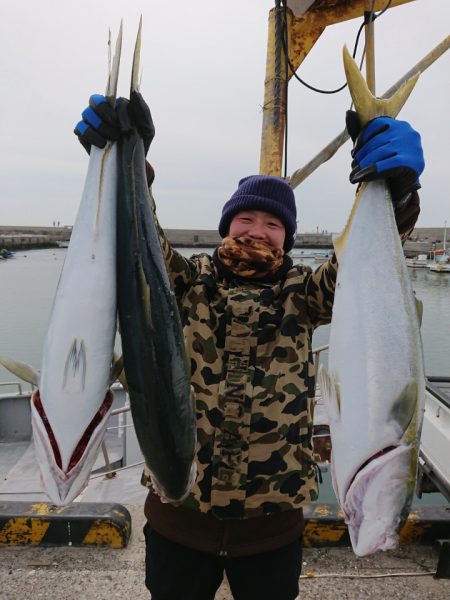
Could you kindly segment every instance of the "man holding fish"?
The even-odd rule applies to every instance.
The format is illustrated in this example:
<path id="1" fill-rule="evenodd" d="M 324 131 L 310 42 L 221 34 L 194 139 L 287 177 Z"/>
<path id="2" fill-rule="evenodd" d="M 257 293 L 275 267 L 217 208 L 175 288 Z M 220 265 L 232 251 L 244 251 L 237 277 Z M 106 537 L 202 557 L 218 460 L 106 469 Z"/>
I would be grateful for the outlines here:
<path id="1" fill-rule="evenodd" d="M 297 216 L 294 194 L 288 183 L 279 177 L 257 175 L 244 178 L 223 208 L 219 226 L 222 243 L 211 256 L 202 253 L 187 259 L 171 247 L 161 228 L 159 232 L 169 278 L 178 303 L 191 366 L 191 383 L 195 396 L 197 439 L 196 460 L 197 476 L 186 498 L 180 503 L 163 502 L 152 486 L 151 474 L 145 470 L 142 482 L 150 488 L 145 505 L 146 583 L 154 600 L 212 600 L 226 573 L 233 596 L 236 600 L 295 599 L 302 562 L 303 505 L 318 499 L 317 469 L 312 450 L 312 425 L 315 376 L 311 344 L 314 328 L 331 321 L 339 262 L 335 255 L 313 272 L 309 266 L 294 265 L 289 253 L 294 244 Z M 355 113 L 347 114 L 348 129 L 354 141 L 351 181 L 357 183 L 379 179 L 386 180 L 390 189 L 399 233 L 404 238 L 411 232 L 419 214 L 418 178 L 424 167 L 420 137 L 408 123 L 382 117 L 362 128 Z M 146 152 L 155 133 L 149 109 L 138 92 L 128 101 L 121 99 L 114 110 L 104 97 L 94 95 L 75 132 L 88 151 L 91 144 L 101 147 L 128 134 L 134 126 L 143 137 Z M 153 171 L 147 162 L 148 185 L 152 183 Z"/>

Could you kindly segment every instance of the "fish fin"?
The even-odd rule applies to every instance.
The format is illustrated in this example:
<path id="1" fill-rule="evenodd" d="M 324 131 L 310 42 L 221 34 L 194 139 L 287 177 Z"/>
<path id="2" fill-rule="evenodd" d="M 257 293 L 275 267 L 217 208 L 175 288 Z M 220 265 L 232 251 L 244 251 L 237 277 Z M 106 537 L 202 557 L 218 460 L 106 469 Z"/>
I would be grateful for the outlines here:
<path id="1" fill-rule="evenodd" d="M 419 299 L 416 297 L 415 296 L 415 301 L 418 318 L 419 322 L 419 326 L 421 326 L 422 322 L 423 314 L 423 302 Z"/>
<path id="2" fill-rule="evenodd" d="M 113 359 L 111 368 L 110 372 L 109 383 L 110 386 L 118 379 L 120 375 L 123 370 L 123 356 L 118 357 L 116 353 L 113 354 Z"/>
<path id="3" fill-rule="evenodd" d="M 125 372 L 124 368 L 119 375 L 118 378 L 119 381 L 125 390 L 128 392 L 128 385 L 125 373 Z"/>
<path id="4" fill-rule="evenodd" d="M 342 232 L 338 235 L 333 235 L 332 239 L 334 248 L 338 263 L 342 263 L 342 255 L 344 251 L 347 239 L 348 233 L 351 227 L 357 209 L 360 203 L 360 199 L 365 188 L 364 182 L 359 188 L 354 201 L 350 214 L 348 218 L 345 226 Z"/>
<path id="5" fill-rule="evenodd" d="M 350 93 L 354 103 L 355 109 L 363 126 L 370 120 L 380 116 L 387 116 L 395 118 L 405 103 L 412 91 L 420 75 L 417 74 L 404 83 L 390 98 L 384 99 L 377 98 L 372 95 L 362 74 L 353 58 L 351 56 L 346 46 L 344 46 L 343 51 L 344 68 Z"/>
<path id="6" fill-rule="evenodd" d="M 414 419 L 416 412 L 418 393 L 418 387 L 417 382 L 413 380 L 406 384 L 398 396 L 393 402 L 390 412 L 390 419 L 398 424 L 401 429 L 402 434 L 407 431 Z M 416 427 L 413 427 L 414 435 L 415 437 Z"/>
<path id="7" fill-rule="evenodd" d="M 117 93 L 117 88 L 121 55 L 123 23 L 121 22 L 116 42 L 115 48 L 115 52 L 111 69 L 108 77 L 108 81 L 105 96 L 109 99 L 110 103 L 114 105 Z"/>
<path id="8" fill-rule="evenodd" d="M 33 385 L 38 386 L 39 384 L 40 376 L 38 372 L 32 367 L 25 363 L 18 361 L 13 360 L 3 356 L 0 356 L 0 362 L 5 368 L 18 377 L 23 380 Z"/>
<path id="9" fill-rule="evenodd" d="M 139 91 L 139 75 L 140 67 L 141 45 L 142 21 L 142 16 L 141 14 L 139 25 L 138 32 L 135 44 L 135 49 L 134 49 L 132 70 L 131 81 L 130 92 Z"/>
<path id="10" fill-rule="evenodd" d="M 320 365 L 318 373 L 318 379 L 320 391 L 326 407 L 328 415 L 330 421 L 336 421 L 340 420 L 340 401 L 338 387 L 337 383 L 327 371 L 324 365 Z"/>

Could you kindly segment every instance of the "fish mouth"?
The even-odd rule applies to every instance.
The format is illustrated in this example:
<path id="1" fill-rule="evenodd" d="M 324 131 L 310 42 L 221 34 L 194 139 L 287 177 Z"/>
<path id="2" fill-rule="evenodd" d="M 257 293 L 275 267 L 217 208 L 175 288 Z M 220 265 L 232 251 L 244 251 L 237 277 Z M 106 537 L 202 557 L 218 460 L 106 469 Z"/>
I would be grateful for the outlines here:
<path id="1" fill-rule="evenodd" d="M 347 487 L 344 497 L 347 497 L 350 489 L 360 473 L 363 473 L 367 466 L 378 459 L 384 457 L 391 452 L 395 451 L 398 446 L 396 445 L 391 445 L 387 447 L 378 451 L 372 455 L 364 462 L 361 465 L 356 471 L 353 476 Z"/>
<path id="2" fill-rule="evenodd" d="M 79 440 L 72 454 L 68 464 L 67 469 L 63 469 L 60 450 L 54 433 L 41 401 L 39 390 L 36 390 L 33 396 L 32 401 L 37 413 L 41 419 L 48 437 L 48 441 L 53 452 L 53 456 L 56 464 L 62 473 L 68 478 L 71 472 L 79 463 L 82 458 L 85 451 L 94 432 L 110 409 L 114 400 L 112 392 L 108 390 L 102 404 L 85 430 Z"/>
<path id="3" fill-rule="evenodd" d="M 398 531 L 402 521 L 407 514 L 412 494 L 411 475 L 412 447 L 405 444 L 401 444 L 387 447 L 377 452 L 362 464 L 354 476 L 347 489 L 342 507 L 355 553 L 360 556 L 370 554 L 378 550 L 385 550 L 395 548 L 398 542 Z"/>

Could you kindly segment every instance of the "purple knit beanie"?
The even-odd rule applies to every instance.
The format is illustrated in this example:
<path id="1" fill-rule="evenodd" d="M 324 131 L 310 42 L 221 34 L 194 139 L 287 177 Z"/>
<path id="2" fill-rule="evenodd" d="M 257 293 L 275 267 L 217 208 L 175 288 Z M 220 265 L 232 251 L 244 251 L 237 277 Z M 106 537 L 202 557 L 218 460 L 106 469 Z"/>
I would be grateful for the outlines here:
<path id="1" fill-rule="evenodd" d="M 241 179 L 238 188 L 229 200 L 224 205 L 218 229 L 222 238 L 228 234 L 231 221 L 238 212 L 249 210 L 259 210 L 272 214 L 281 220 L 285 228 L 285 233 L 284 251 L 289 252 L 292 248 L 295 240 L 297 212 L 293 190 L 283 178 L 274 176 L 254 175 Z"/>

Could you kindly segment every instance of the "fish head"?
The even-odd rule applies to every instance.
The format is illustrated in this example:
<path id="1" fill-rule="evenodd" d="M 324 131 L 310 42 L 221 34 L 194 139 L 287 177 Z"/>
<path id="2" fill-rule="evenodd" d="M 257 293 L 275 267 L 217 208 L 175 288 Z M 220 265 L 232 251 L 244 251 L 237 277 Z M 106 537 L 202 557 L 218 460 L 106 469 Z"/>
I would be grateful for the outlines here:
<path id="1" fill-rule="evenodd" d="M 40 469 L 41 483 L 46 493 L 54 505 L 63 506 L 73 501 L 87 485 L 92 468 L 96 459 L 112 407 L 113 399 L 113 393 L 108 389 L 103 403 L 84 432 L 81 433 L 78 443 L 73 450 L 69 461 L 64 461 L 57 439 L 54 433 L 50 422 L 45 413 L 40 397 L 40 390 L 35 390 L 31 399 L 31 414 L 33 429 L 33 438 Z"/>
<path id="2" fill-rule="evenodd" d="M 353 549 L 356 555 L 363 556 L 373 553 L 378 550 L 387 550 L 395 548 L 398 544 L 398 531 L 408 512 L 414 490 L 415 452 L 411 445 L 402 444 L 387 451 L 367 462 L 355 476 L 346 493 L 342 506 L 349 532 Z"/>

